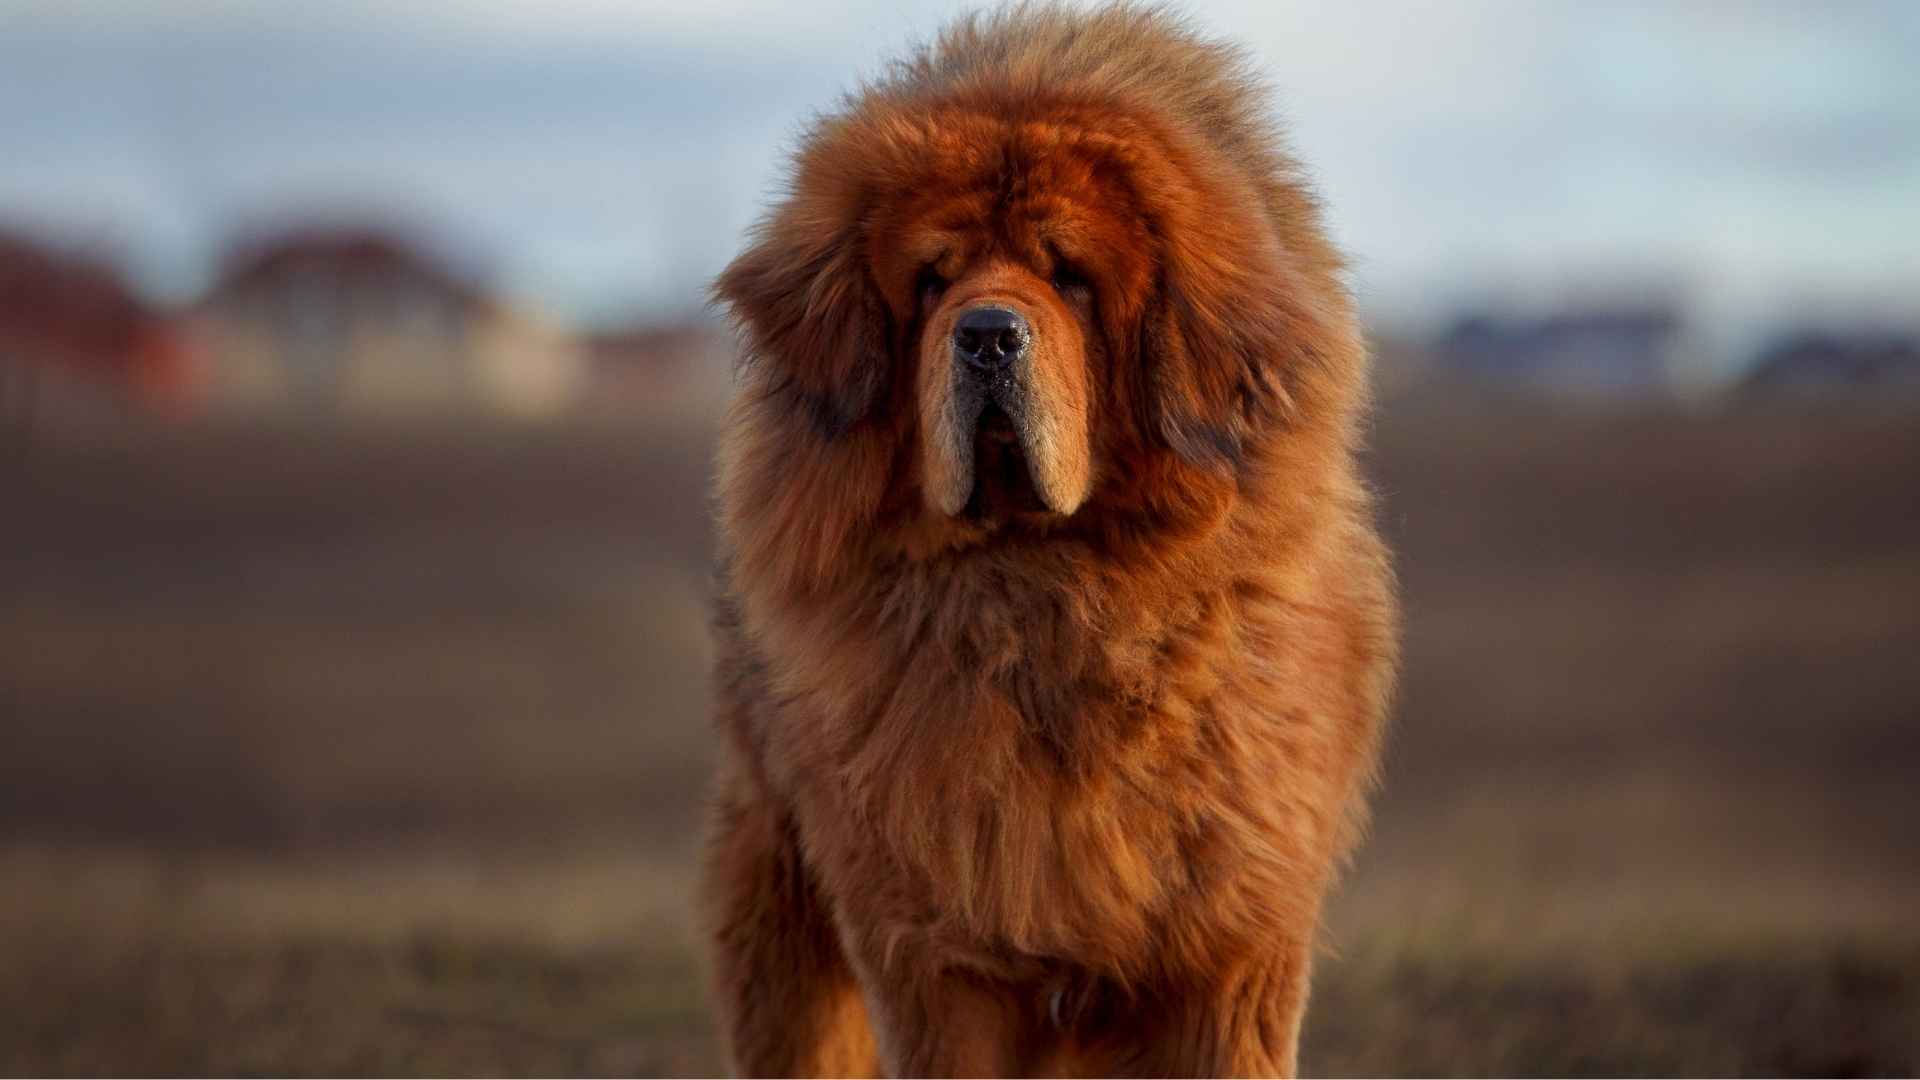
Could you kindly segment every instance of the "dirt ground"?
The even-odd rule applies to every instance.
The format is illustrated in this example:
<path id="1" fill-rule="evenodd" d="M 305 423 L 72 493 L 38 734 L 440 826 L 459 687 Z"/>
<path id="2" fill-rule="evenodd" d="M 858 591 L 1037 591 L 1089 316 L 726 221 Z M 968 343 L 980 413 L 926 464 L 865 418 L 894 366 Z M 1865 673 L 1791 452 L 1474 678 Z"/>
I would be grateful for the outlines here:
<path id="1" fill-rule="evenodd" d="M 704 1008 L 688 890 L 705 772 L 704 501 L 710 425 L 683 418 L 556 431 L 178 431 L 0 444 L 0 942 L 0 1073 L 699 1074 L 720 1067 Z M 1376 428 L 1374 464 L 1404 574 L 1407 672 L 1374 830 L 1331 913 L 1302 1065 L 1319 1074 L 1913 1074 L 1920 1064 L 1920 427 L 1909 410 L 1636 411 L 1391 401 Z"/>

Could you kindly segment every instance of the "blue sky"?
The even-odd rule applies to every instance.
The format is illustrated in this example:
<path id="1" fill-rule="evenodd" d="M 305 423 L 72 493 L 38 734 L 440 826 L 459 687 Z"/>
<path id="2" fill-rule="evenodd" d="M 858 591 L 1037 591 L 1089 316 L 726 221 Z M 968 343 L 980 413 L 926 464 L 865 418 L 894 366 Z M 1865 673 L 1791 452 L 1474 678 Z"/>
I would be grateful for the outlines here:
<path id="1" fill-rule="evenodd" d="M 153 292 L 185 296 L 203 280 L 225 238 L 288 213 L 375 214 L 422 220 L 502 285 L 574 316 L 689 308 L 774 187 L 782 151 L 811 112 L 964 5 L 942 2 L 695 0 L 226 2 L 222 0 L 0 0 L 0 219 L 125 257 Z M 1678 287 L 1712 326 L 1740 328 L 1794 303 L 1842 313 L 1911 311 L 1920 269 L 1920 5 L 1900 0 L 1846 4 L 1664 2 L 1234 3 L 1186 5 L 1200 25 L 1246 44 L 1271 75 L 1297 148 L 1318 173 L 1364 302 L 1382 320 L 1416 320 L 1489 294 L 1545 301 L 1579 288 Z"/>

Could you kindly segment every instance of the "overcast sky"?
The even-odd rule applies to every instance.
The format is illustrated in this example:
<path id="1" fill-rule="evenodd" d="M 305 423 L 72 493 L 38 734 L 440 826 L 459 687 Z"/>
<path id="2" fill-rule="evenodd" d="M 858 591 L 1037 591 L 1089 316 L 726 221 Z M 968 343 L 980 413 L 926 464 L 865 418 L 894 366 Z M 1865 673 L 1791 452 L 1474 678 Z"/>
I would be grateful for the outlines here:
<path id="1" fill-rule="evenodd" d="M 651 0 L 224 2 L 217 0 L 0 0 L 0 220 L 124 255 L 151 291 L 183 296 L 203 282 L 224 238 L 293 213 L 371 213 L 423 222 L 510 288 L 578 316 L 691 307 L 763 204 L 786 146 L 810 112 L 966 5 L 938 0 Z M 1920 3 L 1551 2 L 1313 3 L 1231 0 L 1185 5 L 1203 27 L 1245 43 L 1270 73 L 1297 148 L 1318 174 L 1364 301 L 1383 318 L 1414 318 L 1492 293 L 1550 296 L 1586 282 L 1624 289 L 1650 278 L 1682 289 L 1709 319 L 1735 323 L 1790 301 L 1903 311 L 1920 282 Z"/>

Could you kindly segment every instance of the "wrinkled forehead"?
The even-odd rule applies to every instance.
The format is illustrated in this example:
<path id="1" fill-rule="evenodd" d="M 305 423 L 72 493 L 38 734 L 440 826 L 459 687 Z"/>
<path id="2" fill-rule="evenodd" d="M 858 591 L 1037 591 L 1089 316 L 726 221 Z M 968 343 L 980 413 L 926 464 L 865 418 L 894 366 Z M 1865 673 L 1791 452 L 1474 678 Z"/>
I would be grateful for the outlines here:
<path id="1" fill-rule="evenodd" d="M 1008 117 L 955 107 L 934 110 L 895 132 L 899 166 L 873 209 L 869 236 L 871 264 L 885 281 L 909 278 L 930 267 L 950 278 L 983 261 L 1004 258 L 1044 271 L 1062 259 L 1096 270 L 1120 283 L 1143 272 L 1150 255 L 1148 209 L 1131 163 L 1141 149 L 1099 117 L 1083 113 Z"/>

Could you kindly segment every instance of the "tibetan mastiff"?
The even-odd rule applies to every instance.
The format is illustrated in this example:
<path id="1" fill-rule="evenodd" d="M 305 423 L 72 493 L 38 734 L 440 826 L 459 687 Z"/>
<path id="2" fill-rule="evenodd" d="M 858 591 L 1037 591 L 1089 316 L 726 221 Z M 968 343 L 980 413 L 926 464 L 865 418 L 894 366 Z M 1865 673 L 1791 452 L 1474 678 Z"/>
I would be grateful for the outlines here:
<path id="1" fill-rule="evenodd" d="M 1315 200 L 1268 118 L 1266 95 L 1242 56 L 1156 8 L 1023 5 L 961 20 L 818 120 L 798 146 L 788 188 L 714 287 L 744 340 L 718 467 L 719 565 L 717 723 L 725 738 L 703 882 L 717 1005 L 734 1068 L 750 1075 L 1284 1074 L 1293 1071 L 1322 899 L 1357 834 L 1393 677 L 1397 625 L 1389 565 L 1355 458 L 1366 399 L 1366 350 Z"/>

